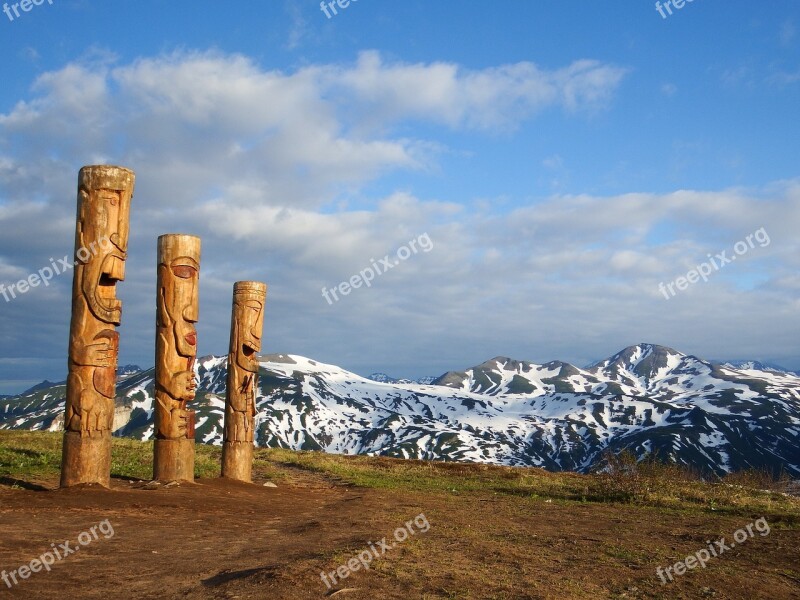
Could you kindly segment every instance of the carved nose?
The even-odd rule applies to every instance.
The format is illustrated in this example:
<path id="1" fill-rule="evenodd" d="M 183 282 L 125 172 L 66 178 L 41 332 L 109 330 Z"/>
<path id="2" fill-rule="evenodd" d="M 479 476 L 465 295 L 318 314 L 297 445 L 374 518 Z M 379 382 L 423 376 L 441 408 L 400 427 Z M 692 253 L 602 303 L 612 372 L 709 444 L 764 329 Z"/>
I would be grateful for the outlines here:
<path id="1" fill-rule="evenodd" d="M 111 280 L 118 281 L 123 281 L 125 277 L 125 261 L 113 255 L 110 260 L 110 266 L 109 271 L 107 275 Z"/>
<path id="2" fill-rule="evenodd" d="M 184 310 L 182 314 L 183 318 L 187 321 L 192 323 L 197 322 L 199 318 L 197 306 L 196 308 L 191 302 Z"/>
<path id="3" fill-rule="evenodd" d="M 111 243 L 124 253 L 127 249 L 126 250 L 126 245 L 117 231 L 111 234 L 110 239 Z"/>

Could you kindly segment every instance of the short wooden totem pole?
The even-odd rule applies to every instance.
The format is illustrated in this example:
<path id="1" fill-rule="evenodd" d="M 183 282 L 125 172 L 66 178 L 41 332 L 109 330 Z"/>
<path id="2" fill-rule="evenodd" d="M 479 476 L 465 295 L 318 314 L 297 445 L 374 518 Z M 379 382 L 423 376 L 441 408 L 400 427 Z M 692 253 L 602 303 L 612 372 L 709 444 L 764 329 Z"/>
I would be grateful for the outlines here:
<path id="1" fill-rule="evenodd" d="M 119 345 L 117 327 L 121 321 L 121 303 L 116 297 L 116 283 L 123 280 L 127 253 L 130 205 L 134 188 L 135 174 L 128 169 L 114 166 L 87 166 L 80 170 L 78 181 L 77 216 L 67 386 L 60 486 L 64 487 L 92 483 L 110 487 L 111 437 L 115 403 L 116 371 Z"/>
<path id="2" fill-rule="evenodd" d="M 186 406 L 195 398 L 196 383 L 194 371 L 197 343 L 195 324 L 198 320 L 199 307 L 198 292 L 201 241 L 197 237 L 178 234 L 160 235 L 158 242 L 157 307 L 155 381 L 155 414 L 154 479 L 161 481 L 194 481 L 194 428 L 195 412 Z"/>
<path id="3" fill-rule="evenodd" d="M 222 458 L 222 477 L 248 482 L 251 481 L 254 440 L 254 423 L 259 363 L 257 354 L 261 349 L 261 343 L 267 286 L 262 282 L 243 281 L 234 283 L 230 346 L 227 371 L 227 387 Z"/>

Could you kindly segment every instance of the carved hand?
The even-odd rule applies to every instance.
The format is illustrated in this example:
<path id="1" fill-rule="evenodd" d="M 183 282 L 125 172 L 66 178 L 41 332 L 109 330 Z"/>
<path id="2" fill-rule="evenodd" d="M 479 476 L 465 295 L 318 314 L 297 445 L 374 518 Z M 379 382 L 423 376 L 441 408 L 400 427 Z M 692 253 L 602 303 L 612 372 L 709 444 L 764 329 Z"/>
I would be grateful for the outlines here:
<path id="1" fill-rule="evenodd" d="M 110 368 L 115 366 L 116 354 L 116 350 L 109 341 L 102 341 L 97 343 L 84 346 L 76 349 L 73 359 L 76 364 L 83 366 L 88 366 Z"/>
<path id="2" fill-rule="evenodd" d="M 177 439 L 186 437 L 189 416 L 190 412 L 177 406 L 168 411 L 165 419 L 161 423 L 157 433 L 165 439 Z"/>
<path id="3" fill-rule="evenodd" d="M 175 437 L 185 437 L 188 426 L 188 421 L 190 417 L 190 412 L 186 409 L 176 408 L 171 411 L 171 422 L 173 430 L 171 433 L 175 433 Z"/>

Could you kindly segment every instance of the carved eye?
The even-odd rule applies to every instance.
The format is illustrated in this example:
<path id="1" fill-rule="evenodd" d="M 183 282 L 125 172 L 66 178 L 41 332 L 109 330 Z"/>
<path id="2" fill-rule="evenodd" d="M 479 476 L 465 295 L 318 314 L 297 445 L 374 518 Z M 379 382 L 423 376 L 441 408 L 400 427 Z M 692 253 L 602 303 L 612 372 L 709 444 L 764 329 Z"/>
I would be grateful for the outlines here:
<path id="1" fill-rule="evenodd" d="M 193 267 L 186 265 L 177 265 L 173 267 L 173 272 L 175 276 L 184 279 L 190 279 L 195 275 L 196 271 Z"/>

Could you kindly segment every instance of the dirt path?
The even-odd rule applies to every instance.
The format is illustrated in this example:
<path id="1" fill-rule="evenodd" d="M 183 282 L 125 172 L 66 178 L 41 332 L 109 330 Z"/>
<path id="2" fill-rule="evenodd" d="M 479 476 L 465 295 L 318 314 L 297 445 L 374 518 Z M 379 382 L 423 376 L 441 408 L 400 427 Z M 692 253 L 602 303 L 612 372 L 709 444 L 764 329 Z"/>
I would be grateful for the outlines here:
<path id="1" fill-rule="evenodd" d="M 145 482 L 114 481 L 112 489 L 35 490 L 0 486 L 0 569 L 12 571 L 67 540 L 79 550 L 54 563 L 51 572 L 34 573 L 9 589 L 0 580 L 0 598 L 134 598 L 151 599 L 260 598 L 296 600 L 325 597 L 328 590 L 319 573 L 333 571 L 373 545 L 385 536 L 390 543 L 396 529 L 411 520 L 415 533 L 371 562 L 369 571 L 359 570 L 332 587 L 336 599 L 411 598 L 529 599 L 554 598 L 800 598 L 800 532 L 772 522 L 769 536 L 756 535 L 708 564 L 662 586 L 654 569 L 677 561 L 759 518 L 685 514 L 616 505 L 565 503 L 481 494 L 422 494 L 368 490 L 340 485 L 319 475 L 298 470 L 276 488 L 238 484 L 215 479 L 163 489 L 146 489 Z M 100 534 L 83 547 L 78 542 L 79 535 L 108 518 L 114 535 Z M 425 533 L 412 520 L 422 513 L 430 529 Z M 43 481 L 27 487 L 55 488 L 56 481 Z"/>

